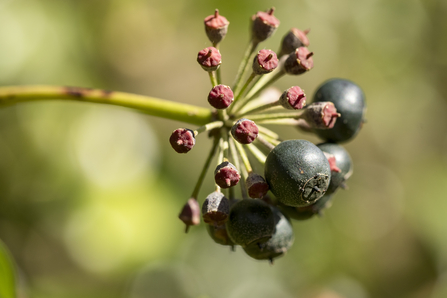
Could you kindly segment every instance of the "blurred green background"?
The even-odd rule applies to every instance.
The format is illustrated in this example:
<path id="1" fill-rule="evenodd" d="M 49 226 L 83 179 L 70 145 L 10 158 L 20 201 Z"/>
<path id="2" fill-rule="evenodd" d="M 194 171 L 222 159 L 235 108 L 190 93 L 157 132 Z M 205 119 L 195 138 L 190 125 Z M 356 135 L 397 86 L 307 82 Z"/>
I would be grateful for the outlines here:
<path id="1" fill-rule="evenodd" d="M 207 76 L 195 61 L 198 50 L 211 45 L 204 34 L 203 19 L 217 8 L 230 22 L 229 33 L 221 46 L 223 83 L 231 84 L 248 40 L 248 19 L 257 11 L 274 6 L 281 24 L 275 36 L 260 46 L 277 50 L 282 36 L 292 27 L 310 29 L 310 49 L 315 52 L 315 68 L 304 76 L 284 78 L 275 84 L 280 90 L 298 84 L 311 95 L 324 80 L 337 76 L 353 80 L 362 87 L 367 97 L 367 121 L 358 137 L 346 145 L 354 161 L 354 174 L 349 182 L 349 190 L 339 192 L 333 205 L 323 217 L 294 223 L 295 243 L 287 255 L 277 260 L 274 266 L 250 259 L 238 248 L 235 253 L 212 242 L 202 225 L 185 234 L 177 215 L 190 194 L 210 144 L 208 139 L 199 137 L 197 146 L 187 155 L 176 154 L 167 143 L 170 132 L 184 124 L 140 114 L 124 108 L 58 101 L 31 103 L 0 109 L 0 237 L 9 248 L 18 266 L 20 297 L 108 297 L 217 297 L 293 297 L 316 298 L 423 297 L 436 298 L 447 297 L 447 34 L 447 2 L 442 0 L 381 0 L 223 1 L 181 0 L 170 1 L 136 0 L 0 0 L 0 85 L 44 84 L 92 87 L 143 94 L 206 107 L 210 84 Z M 320 142 L 289 127 L 274 127 L 285 139 L 302 138 Z M 199 200 L 214 189 L 209 174 Z"/>

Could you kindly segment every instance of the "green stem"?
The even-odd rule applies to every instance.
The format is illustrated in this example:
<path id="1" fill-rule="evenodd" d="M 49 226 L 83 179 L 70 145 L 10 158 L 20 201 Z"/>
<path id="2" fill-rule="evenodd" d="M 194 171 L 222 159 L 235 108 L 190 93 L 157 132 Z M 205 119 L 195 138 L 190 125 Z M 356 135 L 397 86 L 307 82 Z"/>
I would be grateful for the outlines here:
<path id="1" fill-rule="evenodd" d="M 252 54 L 255 50 L 259 42 L 254 42 L 256 41 L 251 40 L 248 45 L 243 58 L 239 67 L 236 78 L 235 83 L 232 89 L 235 95 L 236 94 L 238 93 L 240 84 L 248 68 L 248 63 Z"/>
<path id="2" fill-rule="evenodd" d="M 251 99 L 255 97 L 263 90 L 269 86 L 280 78 L 284 75 L 286 74 L 284 70 L 282 69 L 281 69 L 273 75 L 268 77 L 268 81 L 264 82 L 261 82 L 261 80 L 259 80 L 257 85 L 253 87 L 247 95 L 245 99 L 245 102 L 247 102 Z"/>
<path id="3" fill-rule="evenodd" d="M 121 106 L 135 109 L 150 115 L 183 122 L 196 125 L 204 125 L 212 120 L 212 113 L 210 109 L 195 106 L 146 96 L 114 91 L 76 87 L 54 86 L 37 85 L 35 86 L 14 86 L 0 87 L 0 107 L 12 105 L 23 102 L 27 102 L 53 99 L 62 100 L 68 100 L 97 103 Z"/>
<path id="4" fill-rule="evenodd" d="M 215 121 L 210 123 L 209 123 L 200 127 L 194 131 L 194 135 L 195 137 L 199 134 L 214 129 L 222 127 L 224 123 L 221 121 Z"/>
<path id="5" fill-rule="evenodd" d="M 294 112 L 276 113 L 259 114 L 251 115 L 245 115 L 247 118 L 253 121 L 273 120 L 280 119 L 298 119 L 302 116 L 303 112 L 303 110 L 298 110 Z"/>
<path id="6" fill-rule="evenodd" d="M 216 76 L 216 72 L 215 71 L 211 71 L 207 73 L 209 73 L 210 80 L 213 87 L 217 86 L 218 84 Z"/>
<path id="7" fill-rule="evenodd" d="M 212 148 L 204 165 L 201 172 L 192 194 L 191 197 L 197 199 L 200 189 L 206 175 L 206 173 L 214 156 L 219 144 L 219 138 L 215 138 L 213 143 Z"/>
<path id="8" fill-rule="evenodd" d="M 236 101 L 237 103 L 245 91 L 248 86 L 257 75 L 253 72 L 252 73 L 249 77 L 244 85 L 240 91 L 236 96 L 233 103 L 230 108 L 230 114 L 236 105 Z M 236 110 L 237 112 L 237 109 Z"/>
<path id="9" fill-rule="evenodd" d="M 249 144 L 248 143 L 247 147 L 252 154 L 258 161 L 259 163 L 263 165 L 265 164 L 266 156 L 263 152 L 256 147 L 253 143 Z"/>
<path id="10" fill-rule="evenodd" d="M 270 108 L 280 105 L 279 99 L 278 101 L 273 102 L 256 107 L 252 108 L 251 110 L 243 111 L 244 112 L 240 111 L 235 115 L 235 118 L 239 118 L 240 117 L 244 114 L 253 114 L 258 112 L 263 111 Z"/>

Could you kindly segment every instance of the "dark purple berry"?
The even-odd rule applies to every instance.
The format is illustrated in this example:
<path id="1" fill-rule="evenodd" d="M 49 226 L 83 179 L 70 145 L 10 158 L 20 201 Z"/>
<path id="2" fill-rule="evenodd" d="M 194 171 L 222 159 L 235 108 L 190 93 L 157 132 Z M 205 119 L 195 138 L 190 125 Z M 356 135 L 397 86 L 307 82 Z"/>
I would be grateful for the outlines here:
<path id="1" fill-rule="evenodd" d="M 267 193 L 269 189 L 269 186 L 265 180 L 262 176 L 253 172 L 251 172 L 248 176 L 246 180 L 246 185 L 249 197 L 254 198 L 263 198 Z"/>
<path id="2" fill-rule="evenodd" d="M 265 178 L 272 192 L 280 202 L 286 205 L 296 207 L 309 205 L 313 203 L 323 196 L 329 185 L 331 174 L 329 163 L 322 151 L 316 146 L 310 142 L 305 140 L 290 140 L 279 143 L 268 155 L 265 164 Z"/>
<path id="3" fill-rule="evenodd" d="M 315 129 L 315 133 L 321 138 L 327 141 L 334 142 L 344 142 L 349 140 L 355 136 L 359 131 L 364 121 L 364 114 L 366 109 L 365 98 L 364 94 L 360 87 L 351 81 L 343 79 L 332 79 L 323 83 L 316 92 L 313 98 L 313 102 L 332 102 L 341 116 L 336 122 L 333 128 L 325 130 Z"/>
<path id="4" fill-rule="evenodd" d="M 233 186 L 237 185 L 241 177 L 238 171 L 234 165 L 227 161 L 223 162 L 217 166 L 214 172 L 214 176 L 216 184 L 220 187 L 225 189 Z"/>
<path id="5" fill-rule="evenodd" d="M 220 43 L 227 33 L 229 22 L 226 18 L 220 15 L 218 9 L 216 9 L 214 14 L 206 17 L 204 20 L 205 28 L 206 33 L 210 41 L 215 45 L 219 43 Z"/>
<path id="6" fill-rule="evenodd" d="M 334 156 L 336 168 L 340 171 L 331 171 L 331 179 L 327 194 L 332 194 L 340 187 L 344 188 L 346 180 L 352 175 L 353 169 L 352 160 L 348 152 L 341 146 L 337 144 L 333 143 L 323 143 L 317 145 L 323 152 Z"/>
<path id="7" fill-rule="evenodd" d="M 273 259 L 283 255 L 288 251 L 292 245 L 294 241 L 294 236 L 292 226 L 290 222 L 283 213 L 275 207 L 271 206 L 272 211 L 274 215 L 275 223 L 275 227 L 274 232 L 271 238 L 266 242 L 262 244 L 254 243 L 242 248 L 251 257 L 258 260 L 268 260 L 273 263 Z"/>
<path id="8" fill-rule="evenodd" d="M 309 70 L 313 68 L 313 52 L 309 52 L 308 47 L 299 47 L 293 52 L 289 55 L 284 64 L 284 69 L 287 74 L 293 75 L 297 75 L 302 74 Z"/>
<path id="9" fill-rule="evenodd" d="M 221 63 L 221 56 L 220 52 L 215 48 L 213 47 L 209 47 L 202 50 L 198 53 L 197 62 L 201 65 L 204 70 L 208 71 L 212 71 L 217 70 Z"/>
<path id="10" fill-rule="evenodd" d="M 283 38 L 280 52 L 280 56 L 287 55 L 288 55 L 296 50 L 297 48 L 302 47 L 308 47 L 309 45 L 309 41 L 307 35 L 309 31 L 309 30 L 302 31 L 296 28 L 292 28 Z"/>
<path id="11" fill-rule="evenodd" d="M 174 150 L 179 153 L 186 153 L 188 152 L 194 147 L 195 143 L 195 138 L 194 133 L 192 130 L 185 128 L 181 128 L 174 130 L 169 139 L 171 145 Z"/>
<path id="12" fill-rule="evenodd" d="M 254 73 L 258 75 L 266 74 L 272 72 L 278 65 L 278 59 L 276 53 L 271 50 L 268 50 L 264 49 L 259 51 L 257 55 L 254 58 L 252 68 Z"/>
<path id="13" fill-rule="evenodd" d="M 208 101 L 210 105 L 217 109 L 225 109 L 230 106 L 234 99 L 234 96 L 232 91 L 230 87 L 225 85 L 218 85 L 214 87 L 213 87 L 208 96 Z"/>
<path id="14" fill-rule="evenodd" d="M 185 223 L 186 227 L 185 232 L 188 232 L 189 226 L 194 225 L 198 225 L 200 222 L 200 208 L 198 203 L 196 199 L 194 198 L 190 198 L 185 204 L 180 214 L 179 215 L 179 219 L 183 221 Z"/>
<path id="15" fill-rule="evenodd" d="M 332 102 L 316 102 L 318 103 L 313 103 L 307 106 L 302 116 L 304 120 L 308 123 L 310 127 L 318 129 L 329 129 L 333 128 L 337 121 L 337 120 L 341 115 L 337 111 L 337 110 Z"/>
<path id="16" fill-rule="evenodd" d="M 225 223 L 228 217 L 229 212 L 230 208 L 229 200 L 220 192 L 216 191 L 208 195 L 202 206 L 202 215 L 204 222 L 209 224 L 216 225 L 221 225 Z"/>
<path id="17" fill-rule="evenodd" d="M 302 109 L 306 104 L 306 96 L 303 90 L 298 86 L 294 86 L 284 91 L 280 98 L 280 103 L 284 108 L 289 109 Z"/>
<path id="18" fill-rule="evenodd" d="M 257 137 L 259 132 L 259 130 L 254 121 L 252 121 L 248 119 L 242 118 L 235 123 L 231 129 L 231 133 L 234 139 L 240 143 L 243 144 L 249 144 L 253 142 Z"/>
<path id="19" fill-rule="evenodd" d="M 231 209 L 226 225 L 228 234 L 234 243 L 243 246 L 247 246 L 253 243 L 257 243 L 261 244 L 267 242 L 273 235 L 275 226 L 274 215 L 269 205 L 262 200 L 254 199 L 245 199 L 236 203 Z"/>
<path id="20" fill-rule="evenodd" d="M 252 37 L 255 42 L 261 42 L 265 40 L 271 36 L 276 30 L 281 22 L 273 15 L 274 9 L 272 7 L 269 11 L 265 12 L 260 11 L 255 15 L 252 16 Z"/>

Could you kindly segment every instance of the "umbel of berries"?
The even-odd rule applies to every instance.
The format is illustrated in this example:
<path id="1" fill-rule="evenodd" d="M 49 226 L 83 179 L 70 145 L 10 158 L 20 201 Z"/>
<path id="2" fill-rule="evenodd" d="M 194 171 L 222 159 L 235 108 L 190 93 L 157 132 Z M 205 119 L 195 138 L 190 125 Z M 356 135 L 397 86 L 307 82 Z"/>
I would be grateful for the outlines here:
<path id="1" fill-rule="evenodd" d="M 306 140 L 290 140 L 279 143 L 268 155 L 265 164 L 265 177 L 270 189 L 280 202 L 286 205 L 296 207 L 310 205 L 324 195 L 329 185 L 331 174 L 329 162 L 323 152 L 317 146 Z"/>

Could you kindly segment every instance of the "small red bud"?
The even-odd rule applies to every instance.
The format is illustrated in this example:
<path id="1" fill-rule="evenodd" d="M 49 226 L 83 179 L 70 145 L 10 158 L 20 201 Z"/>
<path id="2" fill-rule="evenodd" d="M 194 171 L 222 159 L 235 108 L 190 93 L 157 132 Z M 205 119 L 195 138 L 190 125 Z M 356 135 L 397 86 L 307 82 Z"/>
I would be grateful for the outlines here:
<path id="1" fill-rule="evenodd" d="M 218 165 L 215 170 L 214 175 L 215 180 L 216 184 L 222 188 L 228 188 L 237 185 L 240 180 L 241 177 L 238 171 L 234 165 L 227 161 L 225 161 Z"/>
<path id="2" fill-rule="evenodd" d="M 213 44 L 214 45 L 216 45 L 221 42 L 227 33 L 229 22 L 226 18 L 220 15 L 218 9 L 216 9 L 214 15 L 207 16 L 204 20 L 205 28 L 206 33 L 209 39 Z"/>
<path id="3" fill-rule="evenodd" d="M 290 53 L 295 51 L 297 48 L 302 47 L 308 47 L 309 45 L 309 41 L 307 35 L 307 33 L 311 30 L 308 30 L 302 31 L 296 28 L 292 28 L 283 38 L 280 53 L 281 56 L 290 54 Z"/>
<path id="4" fill-rule="evenodd" d="M 309 52 L 309 50 L 305 47 L 299 47 L 294 52 L 290 54 L 285 62 L 284 67 L 286 73 L 293 75 L 298 75 L 308 71 L 313 68 L 313 52 Z"/>
<path id="5" fill-rule="evenodd" d="M 248 119 L 243 118 L 239 120 L 233 125 L 233 126 L 231 130 L 232 135 L 235 140 L 242 144 L 249 144 L 253 142 L 257 137 L 259 132 L 258 128 L 255 123 L 255 122 Z"/>
<path id="6" fill-rule="evenodd" d="M 208 101 L 210 105 L 217 109 L 225 109 L 230 106 L 234 99 L 234 96 L 232 91 L 230 87 L 225 85 L 218 85 L 214 87 L 213 87 L 208 96 Z"/>
<path id="7" fill-rule="evenodd" d="M 195 143 L 195 138 L 194 133 L 192 130 L 185 128 L 181 128 L 174 130 L 169 139 L 171 145 L 174 150 L 179 153 L 186 153 L 188 152 L 194 147 Z"/>
<path id="8" fill-rule="evenodd" d="M 202 216 L 205 223 L 216 225 L 216 226 L 224 224 L 227 220 L 230 209 L 230 204 L 228 199 L 220 192 L 216 191 L 208 195 L 202 206 Z"/>
<path id="9" fill-rule="evenodd" d="M 317 102 L 313 103 L 306 107 L 302 116 L 304 120 L 308 123 L 310 127 L 318 129 L 328 129 L 332 128 L 335 124 L 337 118 L 341 116 L 337 111 L 333 103 L 331 102 Z"/>
<path id="10" fill-rule="evenodd" d="M 266 74 L 272 72 L 278 65 L 278 59 L 275 52 L 271 50 L 268 50 L 264 49 L 259 51 L 257 55 L 255 56 L 252 67 L 254 73 L 258 75 Z"/>
<path id="11" fill-rule="evenodd" d="M 254 199 L 259 198 L 263 198 L 267 193 L 269 189 L 269 186 L 265 180 L 261 175 L 251 172 L 247 178 L 246 181 L 246 185 L 248 192 L 249 197 L 253 198 Z"/>
<path id="12" fill-rule="evenodd" d="M 213 71 L 218 69 L 222 61 L 221 60 L 221 55 L 219 51 L 215 48 L 213 47 L 209 47 L 202 50 L 198 53 L 197 62 L 201 65 L 204 70 L 209 71 Z"/>
<path id="13" fill-rule="evenodd" d="M 198 203 L 196 199 L 194 198 L 190 198 L 185 204 L 182 209 L 180 214 L 179 215 L 179 219 L 183 221 L 186 224 L 185 233 L 187 233 L 189 229 L 189 226 L 194 225 L 198 225 L 200 222 L 200 208 Z"/>
<path id="14" fill-rule="evenodd" d="M 276 30 L 281 22 L 273 15 L 274 9 L 275 8 L 271 8 L 268 12 L 262 12 L 260 10 L 257 14 L 252 16 L 252 37 L 255 42 L 260 42 L 265 40 L 271 36 Z"/>
<path id="15" fill-rule="evenodd" d="M 287 109 L 301 109 L 305 106 L 306 102 L 306 96 L 303 90 L 298 86 L 294 86 L 284 91 L 280 98 L 280 102 L 283 107 Z"/>

